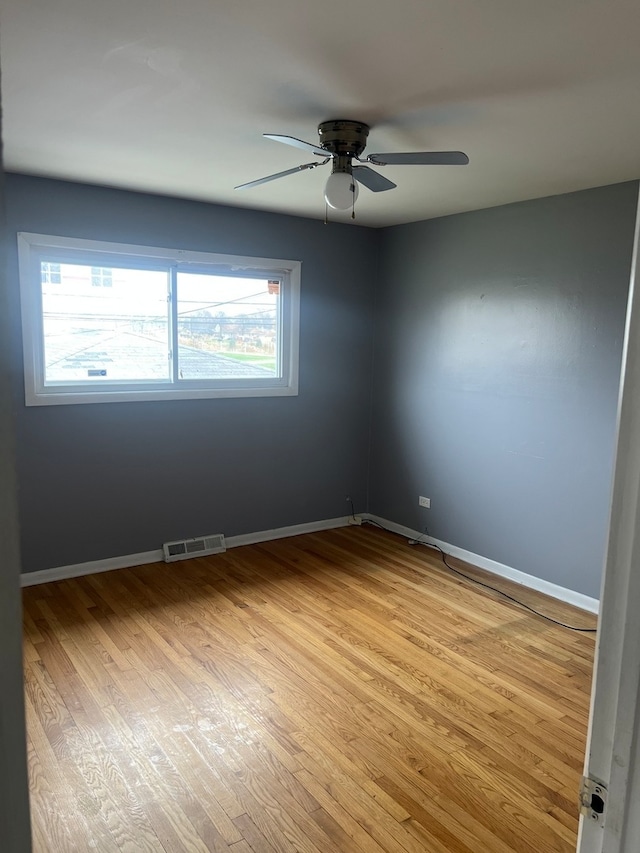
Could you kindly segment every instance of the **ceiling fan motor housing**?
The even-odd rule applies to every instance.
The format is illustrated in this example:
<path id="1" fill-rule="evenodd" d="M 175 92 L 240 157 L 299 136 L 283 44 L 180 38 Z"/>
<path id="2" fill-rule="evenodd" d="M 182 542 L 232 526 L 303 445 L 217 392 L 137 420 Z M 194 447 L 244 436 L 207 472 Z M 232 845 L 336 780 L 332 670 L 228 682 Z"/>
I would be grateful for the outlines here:
<path id="1" fill-rule="evenodd" d="M 318 130 L 321 148 L 336 156 L 334 158 L 332 172 L 342 171 L 351 173 L 351 158 L 360 156 L 365 149 L 369 132 L 369 126 L 363 123 L 349 120 L 332 120 L 319 123 Z"/>

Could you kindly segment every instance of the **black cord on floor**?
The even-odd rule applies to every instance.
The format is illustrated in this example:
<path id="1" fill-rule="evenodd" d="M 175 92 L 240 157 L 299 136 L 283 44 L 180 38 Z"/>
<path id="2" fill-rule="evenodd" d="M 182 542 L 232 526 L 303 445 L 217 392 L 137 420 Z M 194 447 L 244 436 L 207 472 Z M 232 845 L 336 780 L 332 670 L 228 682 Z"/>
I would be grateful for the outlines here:
<path id="1" fill-rule="evenodd" d="M 353 500 L 349 497 L 347 497 L 347 501 L 350 503 L 351 509 L 351 517 L 355 520 L 356 518 Z"/>
<path id="2" fill-rule="evenodd" d="M 597 633 L 597 628 L 576 627 L 562 622 L 536 610 L 523 602 L 510 595 L 502 590 L 466 574 L 448 563 L 446 557 L 446 553 L 437 545 L 431 542 L 424 541 L 423 535 L 418 539 L 412 539 L 408 540 L 410 545 L 415 545 L 420 544 L 433 549 L 437 550 L 440 554 L 442 562 L 450 571 L 471 582 L 498 594 L 530 612 L 554 624 L 576 632 L 587 633 Z M 373 525 L 388 532 L 394 532 L 375 521 L 369 519 L 365 523 Z"/>

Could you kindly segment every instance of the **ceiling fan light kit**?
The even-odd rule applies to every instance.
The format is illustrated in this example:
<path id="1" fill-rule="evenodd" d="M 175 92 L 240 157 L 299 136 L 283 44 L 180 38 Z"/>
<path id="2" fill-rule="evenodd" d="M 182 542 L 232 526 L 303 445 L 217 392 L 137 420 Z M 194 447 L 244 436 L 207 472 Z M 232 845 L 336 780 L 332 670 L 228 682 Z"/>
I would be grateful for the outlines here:
<path id="1" fill-rule="evenodd" d="M 373 192 L 387 191 L 396 187 L 394 183 L 367 165 L 358 165 L 369 163 L 377 167 L 388 165 L 466 165 L 469 161 L 468 155 L 458 151 L 433 152 L 377 153 L 362 159 L 370 128 L 362 122 L 341 119 L 322 122 L 318 125 L 319 146 L 293 137 L 276 134 L 262 134 L 268 138 L 303 150 L 323 159 L 314 161 L 234 187 L 237 189 L 248 189 L 295 173 L 331 163 L 332 170 L 325 186 L 324 198 L 328 206 L 337 210 L 352 210 L 358 194 L 358 184 L 362 184 Z"/>
<path id="2" fill-rule="evenodd" d="M 328 206 L 336 210 L 347 210 L 352 208 L 358 196 L 358 186 L 352 174 L 346 171 L 333 171 L 328 178 L 325 186 L 324 197 Z"/>

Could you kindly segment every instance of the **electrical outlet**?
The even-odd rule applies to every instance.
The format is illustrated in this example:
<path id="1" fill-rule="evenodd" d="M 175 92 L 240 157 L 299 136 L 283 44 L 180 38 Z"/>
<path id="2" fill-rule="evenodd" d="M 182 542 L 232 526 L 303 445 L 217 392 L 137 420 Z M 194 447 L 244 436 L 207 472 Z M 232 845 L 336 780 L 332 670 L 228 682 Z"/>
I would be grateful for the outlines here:
<path id="1" fill-rule="evenodd" d="M 362 517 L 355 515 L 357 516 L 351 516 L 348 518 L 348 522 L 350 525 L 354 525 L 358 526 L 362 525 Z"/>
<path id="2" fill-rule="evenodd" d="M 430 508 L 431 504 L 431 500 L 427 497 L 419 496 L 419 506 L 425 508 Z"/>

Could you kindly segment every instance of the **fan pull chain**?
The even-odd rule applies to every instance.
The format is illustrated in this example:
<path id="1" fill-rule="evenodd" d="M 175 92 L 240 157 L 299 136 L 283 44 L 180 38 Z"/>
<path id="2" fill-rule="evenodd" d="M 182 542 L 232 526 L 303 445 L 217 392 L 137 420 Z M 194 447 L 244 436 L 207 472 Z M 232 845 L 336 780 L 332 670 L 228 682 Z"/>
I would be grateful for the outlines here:
<path id="1" fill-rule="evenodd" d="M 327 225 L 328 223 L 328 205 L 325 201 L 325 209 L 324 224 Z"/>

